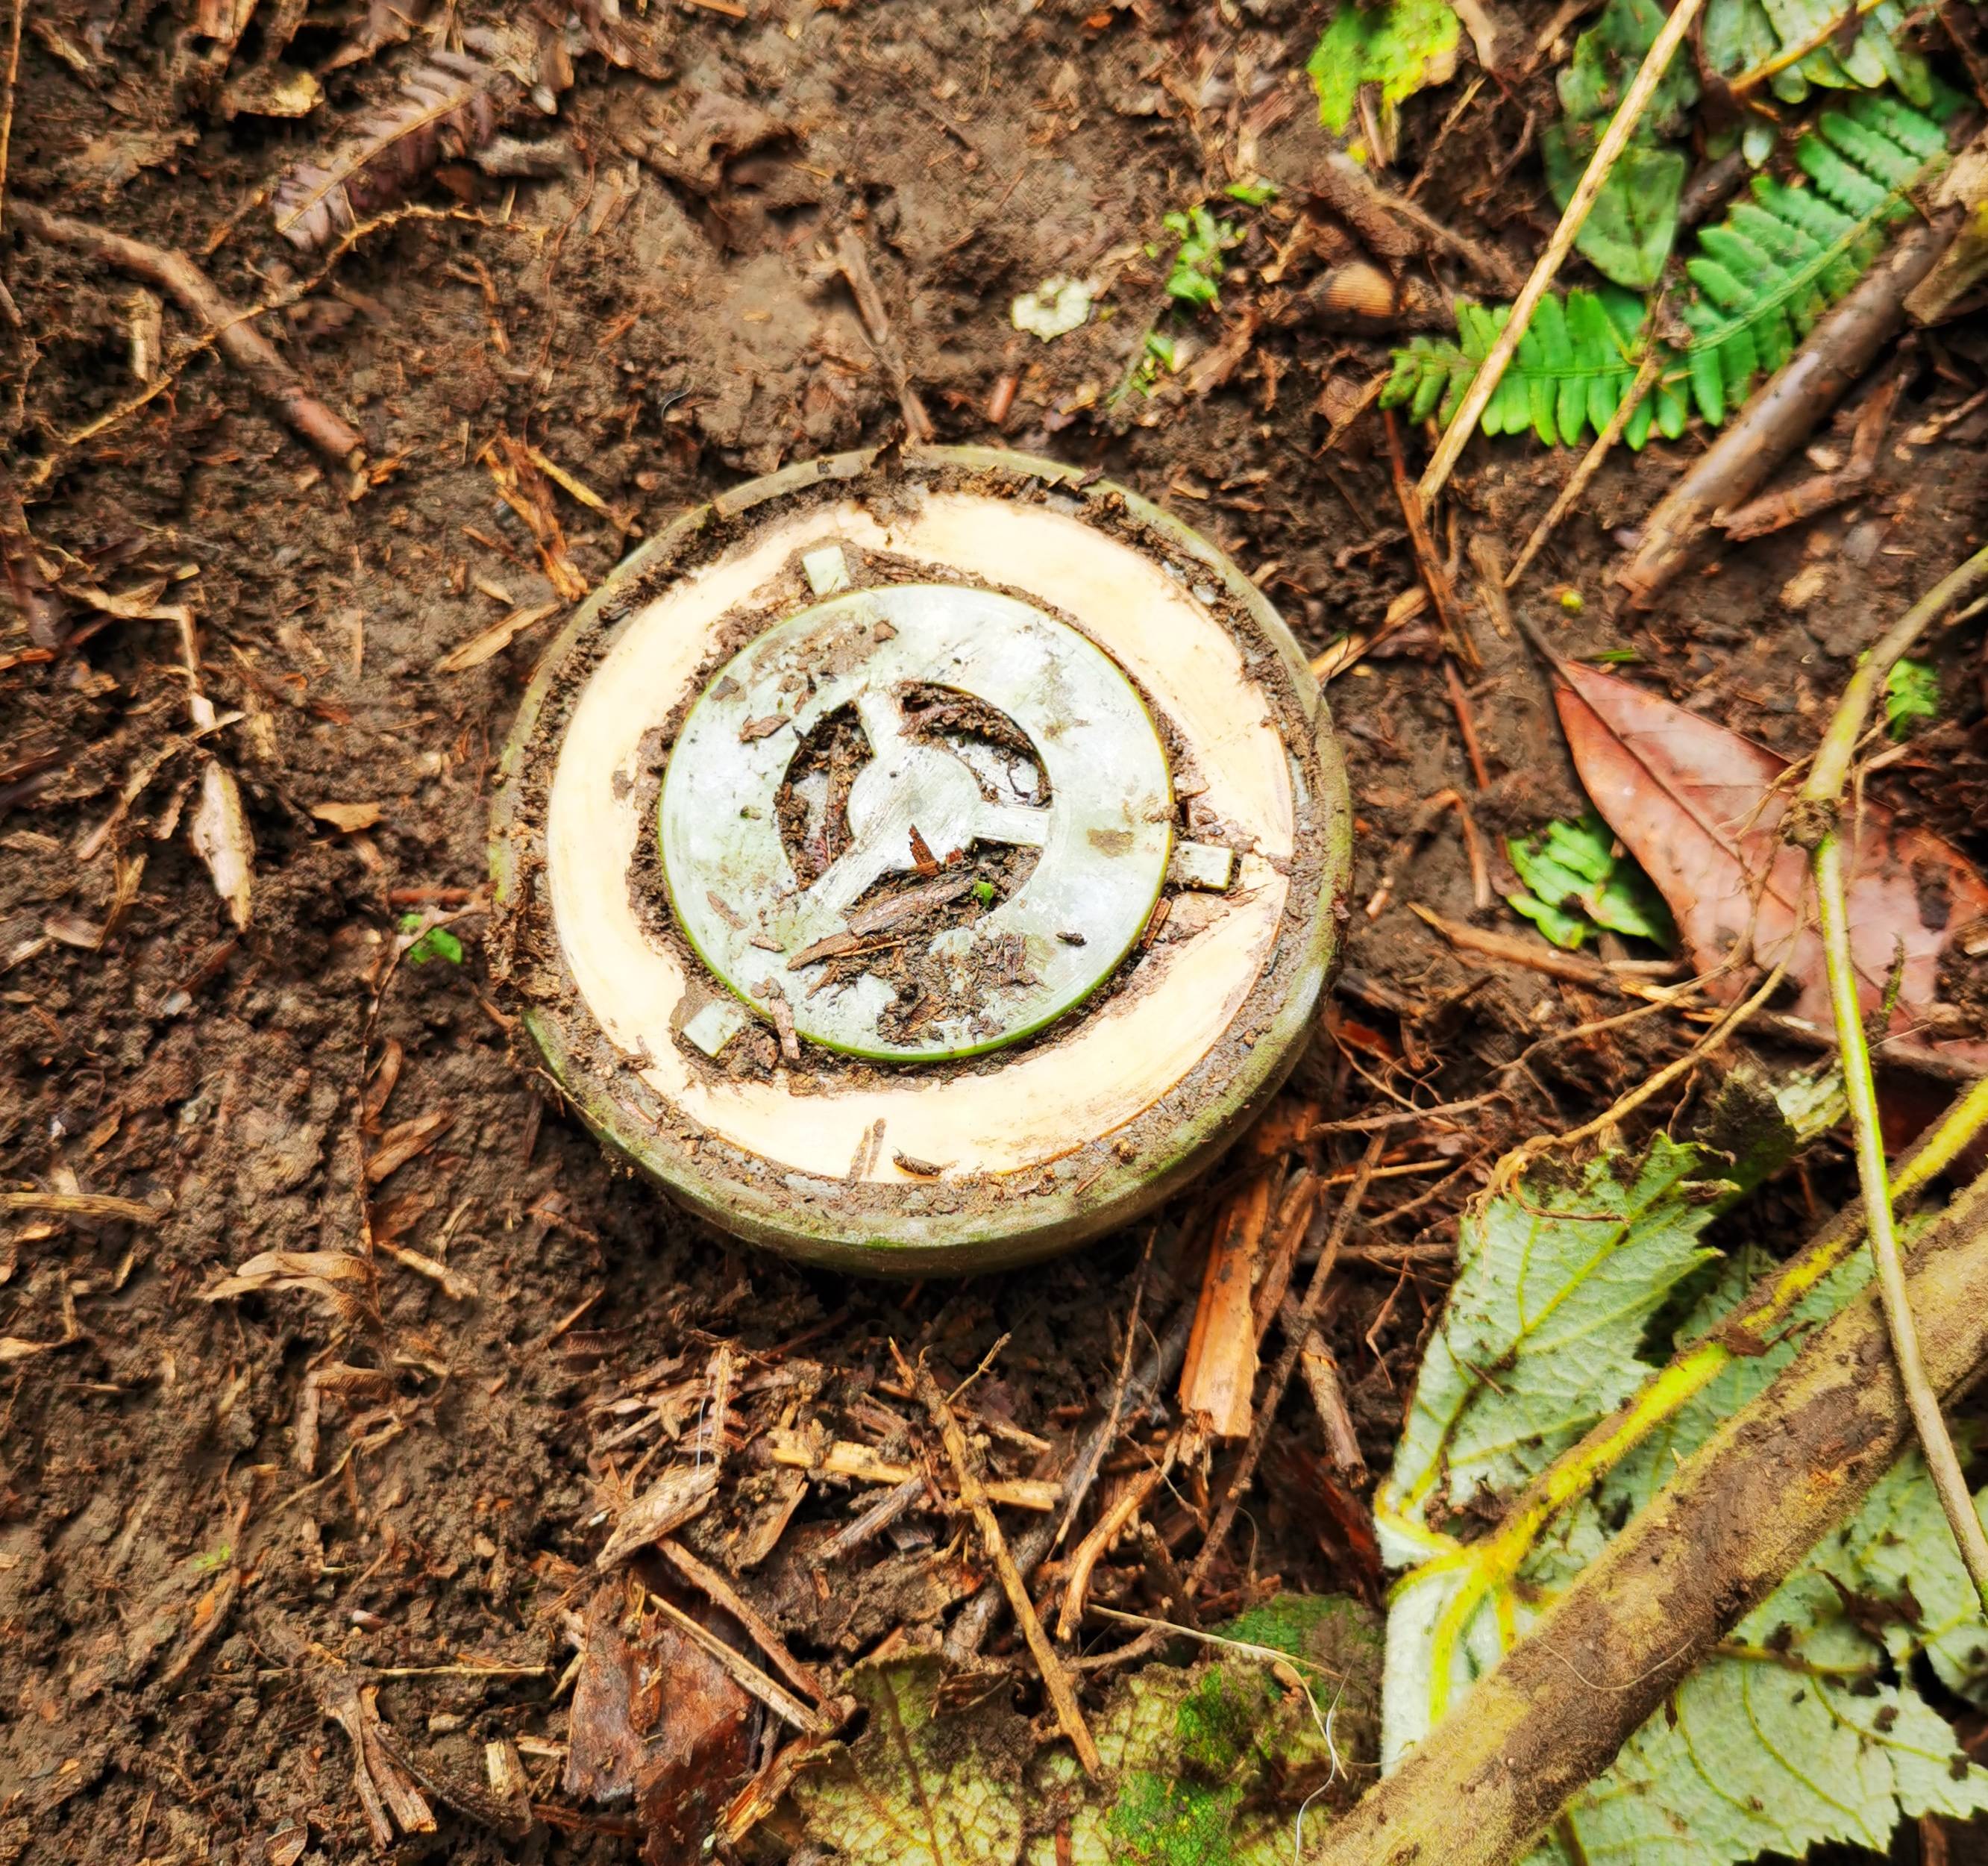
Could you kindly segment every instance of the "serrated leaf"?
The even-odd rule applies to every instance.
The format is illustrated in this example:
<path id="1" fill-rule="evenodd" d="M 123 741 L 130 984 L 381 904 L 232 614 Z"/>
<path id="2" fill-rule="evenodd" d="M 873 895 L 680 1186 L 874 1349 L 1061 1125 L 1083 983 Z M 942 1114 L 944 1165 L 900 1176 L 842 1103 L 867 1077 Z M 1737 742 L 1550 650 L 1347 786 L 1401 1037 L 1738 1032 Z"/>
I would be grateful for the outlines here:
<path id="1" fill-rule="evenodd" d="M 1365 83 L 1378 84 L 1383 104 L 1397 104 L 1420 90 L 1447 82 L 1455 72 L 1461 23 L 1445 0 L 1388 0 L 1372 8 L 1343 4 L 1317 42 L 1306 67 L 1319 97 L 1321 122 L 1336 134 L 1343 133 L 1352 119 L 1359 89 Z"/>
<path id="2" fill-rule="evenodd" d="M 1574 1797 L 1562 1830 L 1589 1859 L 1624 1856 L 1647 1866 L 1720 1866 L 1770 1851 L 1798 1858 L 1824 1841 L 1850 1841 L 1882 1851 L 1899 1820 L 1930 1811 L 1966 1816 L 1988 1807 L 1988 1772 L 1967 1764 L 1949 1728 L 1912 1686 L 1904 1662 L 1922 1645 L 1956 1689 L 1979 1688 L 1988 1632 L 1922 1462 L 1912 1453 L 1877 1485 L 1854 1519 L 1826 1539 L 1625 1746 L 1610 1771 Z M 1810 1333 L 1868 1279 L 1868 1262 L 1854 1255 L 1803 1300 L 1783 1336 L 1765 1356 L 1736 1359 L 1609 1475 L 1595 1495 L 1574 1506 L 1520 1572 L 1519 1593 L 1548 1595 L 1606 1543 L 1604 1522 L 1621 1522 L 1655 1496 L 1675 1466 L 1783 1371 Z M 1735 1255 L 1680 1333 L 1680 1341 L 1704 1336 L 1735 1306 L 1769 1260 L 1750 1251 Z M 1558 1837 L 1537 1850 L 1533 1866 L 1568 1866 Z"/>
<path id="3" fill-rule="evenodd" d="M 808 1841 L 833 1849 L 839 1866 L 1288 1866 L 1301 1808 L 1309 1834 L 1320 1827 L 1364 1786 L 1373 1758 L 1379 1631 L 1369 1610 L 1345 1597 L 1286 1595 L 1215 1630 L 1229 1644 L 1193 1665 L 1150 1664 L 1115 1686 L 1091 1726 L 1104 1769 L 1094 1783 L 1062 1746 L 1038 1751 L 1030 1725 L 1001 1692 L 957 1712 L 938 1709 L 945 1666 L 933 1656 L 858 1668 L 852 1685 L 870 1714 L 863 1734 L 820 1770 L 796 1782 L 791 1799 Z M 1279 1654 L 1290 1661 L 1281 1679 L 1273 1665 Z"/>
<path id="4" fill-rule="evenodd" d="M 1554 1188 L 1532 1180 L 1466 1213 L 1459 1228 L 1457 1275 L 1442 1322 L 1426 1350 L 1384 1499 L 1390 1517 L 1430 1528 L 1441 1509 L 1468 1507 L 1483 1492 L 1497 1497 L 1520 1485 L 1633 1392 L 1648 1370 L 1638 1356 L 1645 1329 L 1671 1287 L 1712 1255 L 1697 1243 L 1712 1208 L 1694 1195 L 1692 1177 L 1704 1163 L 1699 1150 L 1659 1135 L 1640 1165 L 1611 1156 L 1594 1162 L 1576 1182 Z"/>

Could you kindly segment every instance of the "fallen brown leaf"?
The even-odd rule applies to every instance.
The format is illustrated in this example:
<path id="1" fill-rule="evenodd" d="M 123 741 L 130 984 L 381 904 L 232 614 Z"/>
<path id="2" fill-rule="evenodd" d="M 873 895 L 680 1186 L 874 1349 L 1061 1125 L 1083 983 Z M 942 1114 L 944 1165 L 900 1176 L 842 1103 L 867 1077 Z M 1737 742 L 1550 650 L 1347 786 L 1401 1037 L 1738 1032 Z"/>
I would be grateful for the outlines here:
<path id="1" fill-rule="evenodd" d="M 368 1184 L 377 1185 L 410 1160 L 428 1149 L 454 1120 L 454 1111 L 445 1108 L 436 1109 L 398 1124 L 387 1131 L 366 1164 L 366 1177 Z"/>
<path id="2" fill-rule="evenodd" d="M 1600 813 L 1665 897 L 1696 967 L 1709 974 L 1746 948 L 1763 967 L 1784 962 L 1800 992 L 1791 1011 L 1826 1031 L 1832 1025 L 1823 951 L 1807 891 L 1807 857 L 1780 838 L 1780 825 L 1793 789 L 1784 782 L 1789 762 L 1761 745 L 1623 679 L 1570 663 L 1559 663 L 1556 699 L 1577 771 Z M 1879 1010 L 1901 955 L 1900 987 L 1887 1027 L 1892 1050 L 1926 1050 L 1988 1070 L 1988 1037 L 1938 1038 L 1938 971 L 1952 933 L 1988 914 L 1988 882 L 1949 842 L 1929 831 L 1902 825 L 1884 806 L 1869 801 L 1845 814 L 1849 927 L 1861 1004 L 1867 1014 Z M 1708 992 L 1728 1002 L 1739 997 L 1745 981 L 1734 968 L 1709 981 Z"/>

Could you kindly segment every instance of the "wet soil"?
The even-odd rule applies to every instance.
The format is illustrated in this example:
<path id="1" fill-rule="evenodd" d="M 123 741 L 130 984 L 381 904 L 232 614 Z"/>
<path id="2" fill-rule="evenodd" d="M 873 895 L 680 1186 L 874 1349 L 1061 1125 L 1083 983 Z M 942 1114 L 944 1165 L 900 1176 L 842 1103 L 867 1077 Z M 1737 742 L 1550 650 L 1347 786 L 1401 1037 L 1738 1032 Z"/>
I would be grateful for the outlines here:
<path id="1" fill-rule="evenodd" d="M 1013 1276 L 905 1288 L 793 1269 L 678 1216 L 541 1096 L 479 946 L 493 749 L 556 625 L 458 673 L 436 664 L 501 618 L 597 584 L 641 533 L 748 476 L 890 436 L 904 418 L 886 361 L 828 255 L 838 235 L 862 239 L 892 337 L 941 439 L 1006 442 L 1120 479 L 1235 554 L 1313 651 L 1378 625 L 1415 575 L 1372 413 L 1336 424 L 1384 348 L 1274 316 L 1324 148 L 1302 75 L 1316 22 L 1282 0 L 1231 6 L 818 5 L 781 0 L 652 12 L 642 24 L 651 69 L 617 69 L 584 48 L 553 114 L 512 128 L 558 141 L 560 171 L 515 179 L 452 159 L 420 201 L 431 210 L 360 240 L 319 290 L 262 322 L 315 392 L 363 431 L 369 456 L 357 489 L 272 418 L 239 374 L 201 353 L 143 408 L 115 415 L 140 387 L 131 281 L 91 259 L 11 235 L 0 416 L 69 639 L 44 652 L 11 620 L 0 645 L 0 1170 L 8 1188 L 113 1195 L 150 1214 L 15 1211 L 0 1219 L 0 1861 L 357 1860 L 371 1855 L 352 1749 L 325 1705 L 356 1678 L 436 1809 L 407 1857 L 629 1858 L 628 1809 L 588 1807 L 563 1793 L 572 1634 L 607 1513 L 639 1488 L 660 1446 L 698 1427 L 669 1397 L 718 1346 L 743 1369 L 722 1509 L 699 1526 L 708 1557 L 809 1656 L 834 1662 L 908 1629 L 927 1635 L 985 1581 L 947 1519 L 913 1512 L 893 1535 L 835 1557 L 820 1550 L 871 1493 L 793 1477 L 765 1453 L 782 1418 L 819 1414 L 896 1456 L 919 1455 L 891 1343 L 972 1391 L 1011 1475 L 1062 1469 L 1108 1396 L 1129 1328 L 1140 1343 L 1191 1300 L 1233 1161 L 1147 1228 Z M 1425 798 L 1446 787 L 1494 838 L 1581 805 L 1538 674 L 1517 639 L 1476 617 L 1484 675 L 1467 687 L 1491 782 L 1475 786 L 1425 622 L 1359 662 L 1330 691 L 1353 772 L 1358 842 L 1347 953 L 1318 1041 L 1275 1117 L 1351 1119 L 1503 1091 L 1504 1099 L 1403 1130 L 1327 1328 L 1369 1465 L 1384 1467 L 1456 1214 L 1506 1144 L 1574 1124 L 1679 1050 L 1663 1019 L 1538 1048 L 1620 1006 L 1582 987 L 1458 953 L 1409 909 L 1518 930 L 1441 827 L 1398 869 L 1394 904 L 1370 920 L 1364 903 Z M 1657 687 L 1792 754 L 1811 746 L 1853 656 L 1988 526 L 1978 417 L 1953 418 L 1988 372 L 1978 318 L 1919 339 L 1873 488 L 1854 503 L 1688 577 L 1649 615 L 1615 615 L 1602 577 L 1631 527 L 1700 442 L 1618 458 L 1516 600 L 1584 651 L 1620 650 Z M 318 263 L 290 251 L 257 192 L 390 96 L 427 39 L 330 66 L 363 21 L 279 8 L 292 64 L 325 66 L 327 100 L 301 122 L 228 113 L 186 18 L 137 4 L 36 9 L 20 54 L 8 192 L 198 256 L 242 306 Z M 1411 107 L 1395 178 L 1523 269 L 1551 224 L 1535 158 L 1500 173 L 1545 77 Z M 1294 1393 L 1212 1588 L 1372 1590 L 1347 1488 Z M 1260 173 L 1284 191 L 1268 208 L 1234 210 L 1242 241 L 1215 315 L 1182 329 L 1203 357 L 1259 310 L 1227 369 L 1117 396 L 1163 306 L 1168 211 Z M 1934 647 L 1947 709 L 1878 780 L 1889 801 L 1988 858 L 1988 699 L 1977 632 L 1950 631 Z M 1479 445 L 1453 503 L 1510 558 L 1571 463 L 1524 446 Z M 252 906 L 238 927 L 188 828 L 217 754 L 238 778 L 255 847 Z M 485 450 L 508 435 L 576 477 L 608 510 L 556 493 L 560 559 L 501 495 Z M 1051 344 L 1016 332 L 1011 297 L 1060 273 L 1100 280 L 1101 314 Z M 1766 1192 L 1741 1223 L 1784 1245 L 1847 1182 L 1827 1153 Z M 508 1838 L 485 1787 L 485 1745 L 512 1739 L 540 1824 Z M 446 920 L 457 962 L 389 963 L 406 916 Z M 1161 1542 L 1186 1545 L 1208 1491 L 1197 1476 L 1155 1519 Z M 1151 1576 L 1108 1570 L 1097 1597 L 1148 1610 Z M 189 687 L 229 722 L 190 737 Z M 360 1254 L 370 1268 L 340 1282 L 313 1253 Z M 237 69 L 272 56 L 259 17 Z M 1357 1136 L 1313 1142 L 1341 1170 Z"/>

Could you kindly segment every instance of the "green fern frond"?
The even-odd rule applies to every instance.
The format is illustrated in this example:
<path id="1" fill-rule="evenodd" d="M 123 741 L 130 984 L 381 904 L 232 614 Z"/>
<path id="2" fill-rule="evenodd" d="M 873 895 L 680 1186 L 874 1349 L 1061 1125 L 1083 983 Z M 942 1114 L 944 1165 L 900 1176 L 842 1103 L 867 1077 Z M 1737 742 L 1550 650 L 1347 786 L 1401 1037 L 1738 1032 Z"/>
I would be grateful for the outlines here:
<path id="1" fill-rule="evenodd" d="M 1783 104 L 1800 103 L 1814 87 L 1832 90 L 1893 87 L 1917 107 L 1933 106 L 1933 82 L 1925 59 L 1903 37 L 1906 10 L 1894 0 L 1709 0 L 1700 29 L 1705 64 L 1746 93 L 1760 86 Z"/>
<path id="2" fill-rule="evenodd" d="M 1825 310 L 1843 296 L 1882 253 L 1890 225 L 1910 215 L 1909 192 L 1946 154 L 1940 124 L 1892 97 L 1858 93 L 1825 110 L 1794 152 L 1801 181 L 1760 176 L 1719 225 L 1704 229 L 1683 269 L 1690 288 L 1679 309 L 1681 344 L 1653 337 L 1645 300 L 1616 286 L 1550 293 L 1541 302 L 1482 419 L 1486 435 L 1533 432 L 1546 445 L 1573 444 L 1604 427 L 1623 400 L 1653 342 L 1662 368 L 1651 392 L 1631 414 L 1622 435 L 1633 449 L 1641 447 L 1652 428 L 1672 439 L 1682 434 L 1694 404 L 1707 424 L 1717 426 L 1744 401 L 1756 378 L 1780 368 Z M 1458 301 L 1456 340 L 1418 337 L 1398 351 L 1381 403 L 1448 425 L 1509 317 L 1510 308 Z"/>

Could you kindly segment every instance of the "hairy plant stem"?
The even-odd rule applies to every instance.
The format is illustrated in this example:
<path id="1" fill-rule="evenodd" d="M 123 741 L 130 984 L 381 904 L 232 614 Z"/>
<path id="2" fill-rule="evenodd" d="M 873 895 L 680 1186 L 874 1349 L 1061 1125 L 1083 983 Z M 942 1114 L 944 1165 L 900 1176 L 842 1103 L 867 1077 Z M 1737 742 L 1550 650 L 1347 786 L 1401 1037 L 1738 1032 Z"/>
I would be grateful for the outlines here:
<path id="1" fill-rule="evenodd" d="M 1814 836 L 1810 858 L 1833 1014 L 1850 1108 L 1869 1243 L 1895 1360 L 1928 1468 L 1969 1575 L 1988 1611 L 1988 1542 L 1936 1394 L 1925 1371 L 1898 1245 L 1873 1076 L 1850 935 L 1847 890 L 1838 815 L 1857 744 L 1891 669 L 1936 618 L 1988 582 L 1988 548 L 1983 548 L 1934 587 L 1879 640 L 1854 674 L 1822 739 L 1797 808 L 1790 814 L 1792 837 Z"/>
<path id="2" fill-rule="evenodd" d="M 1448 1710 L 1451 1654 L 1472 1613 L 1489 1597 L 1504 1611 L 1512 1583 L 1543 1530 L 1567 1505 L 1587 1494 L 1655 1431 L 1674 1418 L 1737 1358 L 1764 1353 L 1788 1327 L 1800 1302 L 1861 1246 L 1865 1234 L 1861 1209 L 1848 1207 L 1797 1255 L 1767 1273 L 1716 1330 L 1685 1346 L 1637 1393 L 1533 1478 L 1489 1534 L 1469 1543 L 1421 1525 L 1384 1482 L 1374 1500 L 1374 1517 L 1402 1539 L 1422 1544 L 1427 1558 L 1405 1577 L 1409 1581 L 1438 1571 L 1471 1571 L 1434 1636 L 1432 1711 L 1435 1721 Z M 1892 1190 L 1901 1199 L 1917 1194 L 1952 1166 L 1988 1126 L 1988 1078 L 1961 1094 L 1902 1166 Z M 1955 1201 L 1949 1217 L 1963 1223 L 1988 1190 L 1976 1184 Z"/>
<path id="3" fill-rule="evenodd" d="M 1824 1326 L 1773 1384 L 1726 1421 L 1504 1655 L 1395 1769 L 1300 1855 L 1303 1866 L 1496 1866 L 1520 1858 L 1574 1793 L 1610 1766 L 1623 1744 L 1834 1526 L 1851 1515 L 1912 1438 L 1899 1384 L 1888 1376 L 1888 1339 L 1872 1292 L 1866 1290 Z M 1942 1390 L 1959 1396 L 1988 1363 L 1988 1181 L 1982 1180 L 1913 1252 L 1911 1286 L 1925 1319 L 1928 1371 Z"/>

